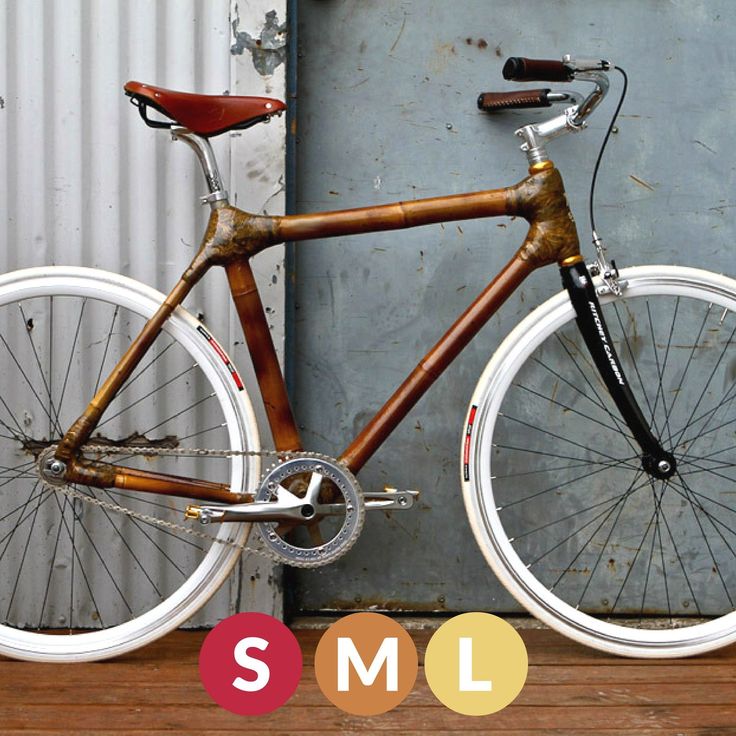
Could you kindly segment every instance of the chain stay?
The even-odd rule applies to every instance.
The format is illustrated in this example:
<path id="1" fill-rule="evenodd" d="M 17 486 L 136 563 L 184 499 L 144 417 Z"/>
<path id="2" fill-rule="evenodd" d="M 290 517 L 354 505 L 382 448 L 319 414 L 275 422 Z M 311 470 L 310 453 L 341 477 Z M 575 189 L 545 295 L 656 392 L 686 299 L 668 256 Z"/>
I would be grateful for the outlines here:
<path id="1" fill-rule="evenodd" d="M 44 489 L 50 491 L 57 491 L 73 499 L 78 499 L 88 504 L 128 516 L 153 525 L 209 541 L 248 551 L 272 561 L 283 562 L 280 558 L 266 548 L 260 549 L 248 544 L 250 540 L 240 543 L 227 539 L 222 539 L 198 530 L 151 516 L 83 493 L 67 485 L 55 485 L 42 481 Z M 282 460 L 294 457 L 311 457 L 341 464 L 334 459 L 319 453 L 302 451 L 252 450 L 221 450 L 198 448 L 163 448 L 139 446 L 85 445 L 82 450 L 92 454 L 105 455 L 123 454 L 127 455 L 144 456 L 160 455 L 177 456 L 230 457 L 234 456 L 257 457 L 276 457 Z"/>

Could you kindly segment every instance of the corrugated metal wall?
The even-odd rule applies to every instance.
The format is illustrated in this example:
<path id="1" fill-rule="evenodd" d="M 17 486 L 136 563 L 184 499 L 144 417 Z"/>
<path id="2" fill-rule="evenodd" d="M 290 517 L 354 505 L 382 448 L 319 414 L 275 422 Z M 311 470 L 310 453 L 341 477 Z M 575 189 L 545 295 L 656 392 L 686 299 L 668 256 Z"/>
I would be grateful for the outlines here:
<path id="1" fill-rule="evenodd" d="M 598 225 L 619 264 L 678 263 L 734 274 L 734 156 L 730 142 L 736 63 L 734 40 L 735 5 L 724 1 L 662 2 L 658 0 L 522 2 L 515 0 L 410 0 L 379 2 L 305 0 L 299 3 L 299 76 L 298 211 L 346 208 L 509 185 L 524 177 L 527 165 L 512 131 L 543 116 L 536 111 L 517 111 L 492 118 L 476 111 L 478 92 L 515 88 L 500 76 L 504 58 L 515 55 L 554 59 L 569 53 L 619 62 L 631 75 L 630 95 L 604 161 L 598 188 Z M 401 232 L 311 242 L 295 245 L 296 320 L 290 354 L 295 364 L 295 406 L 306 447 L 337 455 L 521 243 L 526 224 L 503 219 L 430 226 Z M 361 540 L 333 570 L 297 572 L 293 578 L 301 609 L 387 607 L 402 610 L 514 610 L 517 606 L 490 572 L 478 550 L 467 521 L 459 487 L 458 454 L 464 411 L 480 372 L 503 337 L 534 306 L 560 288 L 553 271 L 534 274 L 423 399 L 359 476 L 365 489 L 388 485 L 423 490 L 420 503 L 412 512 L 369 516 Z M 586 133 L 553 142 L 549 151 L 562 172 L 583 240 L 588 244 L 587 197 L 591 170 L 615 100 L 612 93 Z"/>
<path id="2" fill-rule="evenodd" d="M 208 215 L 197 201 L 205 186 L 198 166 L 187 146 L 172 145 L 166 132 L 147 129 L 122 93 L 123 82 L 133 78 L 171 88 L 202 92 L 283 95 L 284 63 L 265 72 L 256 69 L 251 53 L 235 47 L 232 23 L 256 37 L 274 4 L 243 2 L 231 16 L 230 0 L 72 0 L 62 3 L 12 0 L 0 6 L 0 238 L 1 271 L 52 263 L 101 267 L 127 275 L 167 291 L 192 257 Z M 249 209 L 279 211 L 283 204 L 283 121 L 242 134 L 221 136 L 213 142 L 233 200 Z M 282 602 L 269 564 L 249 562 L 240 573 L 243 585 L 235 574 L 196 624 L 213 623 L 237 607 L 279 612 Z M 194 312 L 200 312 L 225 347 L 242 358 L 241 338 L 232 315 L 223 275 L 217 271 L 198 287 L 186 304 Z M 257 270 L 269 286 L 265 296 L 279 343 L 283 340 L 283 287 L 277 278 L 281 257 L 278 252 L 258 261 Z M 284 17 L 285 3 L 274 6 Z"/>

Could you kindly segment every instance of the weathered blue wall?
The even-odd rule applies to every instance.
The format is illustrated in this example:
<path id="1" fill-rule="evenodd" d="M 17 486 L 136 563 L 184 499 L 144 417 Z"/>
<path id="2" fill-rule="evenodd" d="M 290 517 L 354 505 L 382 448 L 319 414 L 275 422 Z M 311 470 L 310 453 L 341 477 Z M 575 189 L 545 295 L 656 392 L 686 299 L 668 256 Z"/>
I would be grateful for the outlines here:
<path id="1" fill-rule="evenodd" d="M 597 223 L 618 263 L 679 263 L 734 273 L 734 153 L 731 140 L 736 108 L 736 5 L 730 2 L 653 0 L 521 2 L 517 0 L 402 1 L 304 0 L 299 5 L 297 204 L 299 211 L 345 208 L 508 185 L 525 176 L 526 163 L 512 134 L 516 127 L 540 118 L 542 113 L 520 111 L 491 118 L 476 111 L 475 100 L 479 91 L 513 89 L 500 75 L 507 55 L 558 58 L 564 53 L 609 58 L 627 69 L 631 79 L 630 93 L 600 172 Z M 294 335 L 289 348 L 298 417 L 307 447 L 337 455 L 454 319 L 511 256 L 525 234 L 525 224 L 503 219 L 430 226 L 410 231 L 304 243 L 296 247 L 294 259 Z M 480 556 L 467 523 L 459 488 L 458 455 L 464 410 L 479 374 L 501 339 L 525 313 L 560 287 L 555 269 L 535 274 L 418 405 L 359 477 L 366 489 L 390 485 L 423 490 L 418 509 L 392 517 L 372 516 L 356 548 L 336 566 L 293 576 L 298 606 L 305 610 L 377 606 L 409 610 L 516 609 Z M 587 191 L 593 164 L 616 97 L 617 86 L 585 134 L 555 142 L 550 151 L 562 171 L 588 255 Z"/>

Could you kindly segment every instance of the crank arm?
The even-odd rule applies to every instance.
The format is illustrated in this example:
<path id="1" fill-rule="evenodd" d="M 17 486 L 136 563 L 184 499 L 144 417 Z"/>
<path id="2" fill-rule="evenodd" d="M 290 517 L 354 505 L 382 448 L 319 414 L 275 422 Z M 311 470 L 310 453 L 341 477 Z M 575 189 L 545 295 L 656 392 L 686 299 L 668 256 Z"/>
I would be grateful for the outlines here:
<path id="1" fill-rule="evenodd" d="M 316 516 L 344 515 L 346 506 L 340 503 L 312 505 L 290 494 L 283 494 L 287 496 L 275 501 L 253 502 L 229 505 L 207 506 L 191 505 L 187 507 L 185 514 L 186 519 L 196 520 L 203 524 L 230 522 L 262 522 L 273 521 L 278 522 L 291 521 L 304 522 Z M 387 511 L 408 509 L 412 507 L 419 491 L 398 491 L 392 487 L 382 491 L 364 493 L 365 509 Z"/>
<path id="2" fill-rule="evenodd" d="M 419 491 L 408 490 L 400 491 L 394 488 L 386 488 L 386 490 L 363 492 L 365 510 L 380 510 L 385 511 L 410 509 L 413 505 L 415 498 L 419 496 Z M 321 516 L 336 515 L 343 515 L 345 511 L 344 504 L 338 503 L 315 505 L 316 514 Z"/>
<path id="3" fill-rule="evenodd" d="M 372 491 L 364 492 L 365 506 L 367 510 L 380 510 L 384 511 L 399 510 L 406 510 L 412 507 L 416 498 L 418 497 L 420 491 L 410 490 L 399 491 L 394 488 L 387 487 L 382 491 Z"/>
<path id="4" fill-rule="evenodd" d="M 255 502 L 229 505 L 207 506 L 189 505 L 185 512 L 185 518 L 198 521 L 203 524 L 229 522 L 265 522 L 272 521 L 279 522 L 290 521 L 305 522 L 315 515 L 314 507 L 298 498 L 298 502 L 290 501 L 271 501 Z"/>

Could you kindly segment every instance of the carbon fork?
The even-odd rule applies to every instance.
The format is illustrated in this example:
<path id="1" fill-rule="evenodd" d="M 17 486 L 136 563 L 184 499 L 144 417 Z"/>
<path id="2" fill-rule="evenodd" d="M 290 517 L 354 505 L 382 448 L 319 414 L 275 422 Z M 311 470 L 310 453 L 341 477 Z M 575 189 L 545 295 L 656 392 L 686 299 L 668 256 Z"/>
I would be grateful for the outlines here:
<path id="1" fill-rule="evenodd" d="M 560 267 L 563 286 L 567 291 L 576 314 L 576 322 L 589 352 L 612 399 L 642 452 L 641 458 L 642 466 L 647 473 L 663 480 L 670 477 L 676 472 L 676 463 L 672 454 L 666 451 L 651 429 L 631 389 L 613 343 L 603 315 L 593 281 L 585 263 L 580 262 Z"/>

